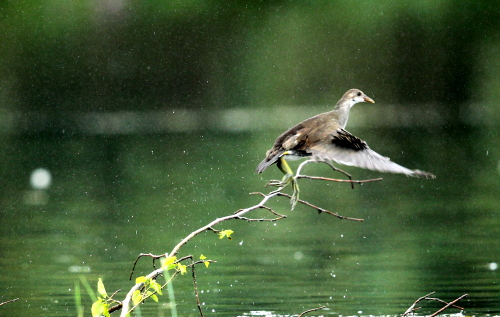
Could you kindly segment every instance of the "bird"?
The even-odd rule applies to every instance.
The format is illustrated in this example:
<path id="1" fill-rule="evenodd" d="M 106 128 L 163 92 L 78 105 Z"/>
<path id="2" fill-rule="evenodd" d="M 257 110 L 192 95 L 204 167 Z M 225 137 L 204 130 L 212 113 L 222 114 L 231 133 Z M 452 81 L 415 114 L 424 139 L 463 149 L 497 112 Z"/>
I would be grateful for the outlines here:
<path id="1" fill-rule="evenodd" d="M 363 102 L 376 103 L 359 89 L 349 89 L 336 104 L 333 110 L 317 115 L 297 124 L 279 136 L 270 150 L 268 150 L 265 157 L 255 171 L 260 174 L 270 166 L 276 163 L 278 167 L 285 175 L 281 182 L 268 183 L 282 188 L 291 181 L 294 187 L 294 194 L 298 194 L 298 186 L 293 177 L 293 172 L 286 160 L 296 160 L 304 158 L 308 158 L 314 161 L 333 162 L 381 172 L 402 174 L 415 177 L 436 178 L 433 174 L 415 169 L 411 170 L 396 163 L 372 150 L 366 142 L 345 130 L 348 120 L 350 110 L 355 104 Z"/>

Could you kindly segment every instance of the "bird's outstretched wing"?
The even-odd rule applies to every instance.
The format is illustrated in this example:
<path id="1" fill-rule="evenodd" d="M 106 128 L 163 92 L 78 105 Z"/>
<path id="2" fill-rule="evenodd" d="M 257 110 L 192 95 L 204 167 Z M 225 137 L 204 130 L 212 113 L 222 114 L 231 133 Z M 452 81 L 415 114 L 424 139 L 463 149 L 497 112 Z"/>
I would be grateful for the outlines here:
<path id="1" fill-rule="evenodd" d="M 382 156 L 369 148 L 366 142 L 362 140 L 343 129 L 339 129 L 332 134 L 327 142 L 318 142 L 309 149 L 313 157 L 319 160 L 330 160 L 341 164 L 363 168 L 381 172 L 404 174 L 410 176 L 432 178 L 436 178 L 433 174 L 417 170 L 411 170 L 393 162 L 387 157 Z"/>

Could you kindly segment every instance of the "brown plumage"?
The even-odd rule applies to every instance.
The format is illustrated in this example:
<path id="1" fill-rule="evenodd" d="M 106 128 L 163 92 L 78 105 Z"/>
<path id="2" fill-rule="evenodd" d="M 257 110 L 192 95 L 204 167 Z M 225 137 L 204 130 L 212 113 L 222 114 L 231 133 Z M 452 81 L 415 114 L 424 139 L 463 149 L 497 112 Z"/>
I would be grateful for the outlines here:
<path id="1" fill-rule="evenodd" d="M 383 172 L 407 174 L 409 176 L 420 176 L 428 178 L 435 178 L 433 174 L 417 170 L 410 170 L 393 162 L 370 149 L 366 142 L 353 135 L 344 129 L 347 123 L 350 109 L 355 103 L 366 102 L 374 103 L 374 101 L 358 89 L 351 89 L 345 93 L 335 106 L 334 110 L 314 116 L 294 126 L 277 138 L 272 148 L 266 153 L 266 157 L 257 167 L 257 173 L 262 173 L 266 168 L 275 163 L 281 158 L 288 160 L 293 160 L 308 157 L 318 161 L 334 161 L 338 163 Z"/>

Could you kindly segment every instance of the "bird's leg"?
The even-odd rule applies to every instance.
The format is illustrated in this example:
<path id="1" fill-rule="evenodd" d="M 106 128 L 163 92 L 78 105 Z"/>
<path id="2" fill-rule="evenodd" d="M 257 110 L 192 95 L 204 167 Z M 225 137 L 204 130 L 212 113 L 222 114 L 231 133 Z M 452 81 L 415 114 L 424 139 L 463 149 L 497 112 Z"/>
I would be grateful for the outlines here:
<path id="1" fill-rule="evenodd" d="M 299 188 L 298 183 L 294 176 L 294 174 L 292 170 L 284 158 L 285 157 L 280 157 L 277 163 L 278 168 L 285 174 L 281 181 L 274 180 L 270 181 L 267 185 L 275 186 L 281 189 L 285 188 L 291 182 L 293 192 L 290 203 L 292 204 L 292 210 L 295 206 L 299 197 Z"/>
<path id="2" fill-rule="evenodd" d="M 290 201 L 292 207 L 291 209 L 293 210 L 299 198 L 299 187 L 297 179 L 293 176 L 293 172 L 286 161 L 282 156 L 278 162 L 278 167 L 286 174 L 283 178 L 282 182 L 285 183 L 291 182 L 293 192 Z"/>
<path id="3" fill-rule="evenodd" d="M 293 174 L 293 172 L 286 161 L 283 157 L 280 157 L 277 163 L 278 168 L 285 174 L 281 181 L 275 180 L 269 181 L 271 182 L 267 185 L 270 185 L 278 187 L 286 187 L 292 178 Z"/>
<path id="4" fill-rule="evenodd" d="M 280 157 L 277 162 L 277 165 L 280 170 L 285 174 L 281 181 L 277 180 L 270 180 L 266 186 L 272 186 L 279 187 L 283 188 L 287 186 L 291 179 L 293 175 L 293 172 L 286 161 L 283 157 Z"/>

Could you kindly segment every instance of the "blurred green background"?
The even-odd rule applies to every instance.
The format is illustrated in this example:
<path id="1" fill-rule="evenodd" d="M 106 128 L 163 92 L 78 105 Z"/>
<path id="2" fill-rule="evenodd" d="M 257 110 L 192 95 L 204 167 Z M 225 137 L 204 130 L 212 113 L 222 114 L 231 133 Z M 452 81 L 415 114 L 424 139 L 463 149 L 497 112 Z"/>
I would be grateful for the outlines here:
<path id="1" fill-rule="evenodd" d="M 371 148 L 403 165 L 436 173 L 437 180 L 424 180 L 346 168 L 356 179 L 384 177 L 384 181 L 355 187 L 303 181 L 301 197 L 334 212 L 366 220 L 362 224 L 337 220 L 301 206 L 290 212 L 287 200 L 273 201 L 272 206 L 289 217 L 278 224 L 234 222 L 219 227 L 236 231 L 234 241 L 224 241 L 209 233 L 190 243 L 181 255 L 202 253 L 219 262 L 208 269 L 199 268 L 199 282 L 207 314 L 222 316 L 295 314 L 325 304 L 323 315 L 378 315 L 402 313 L 419 297 L 432 291 L 447 301 L 469 292 L 468 299 L 460 303 L 471 315 L 499 313 L 500 283 L 496 265 L 500 260 L 499 140 L 500 57 L 500 1 L 209 1 L 83 0 L 18 1 L 0 0 L 0 174 L 3 184 L 0 194 L 0 302 L 20 297 L 19 301 L 0 307 L 1 316 L 75 316 L 74 285 L 82 276 L 95 288 L 97 277 L 102 277 L 109 293 L 120 288 L 119 300 L 132 284 L 127 281 L 133 260 L 140 252 L 164 253 L 189 233 L 214 219 L 259 202 L 250 192 L 262 190 L 268 179 L 282 177 L 275 167 L 258 176 L 253 172 L 276 137 L 288 127 L 312 115 L 329 110 L 348 88 L 359 88 L 377 102 L 353 107 L 347 130 L 367 141 Z M 180 316 L 197 315 L 189 276 L 175 281 Z M 143 316 L 169 316 L 168 301 L 164 296 L 161 304 L 144 304 Z M 319 164 L 305 168 L 312 175 L 333 176 L 328 168 Z M 142 261 L 137 275 L 151 272 L 150 261 Z M 90 315 L 90 301 L 83 291 L 85 315 Z"/>

